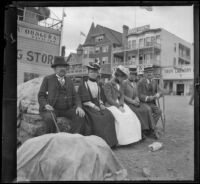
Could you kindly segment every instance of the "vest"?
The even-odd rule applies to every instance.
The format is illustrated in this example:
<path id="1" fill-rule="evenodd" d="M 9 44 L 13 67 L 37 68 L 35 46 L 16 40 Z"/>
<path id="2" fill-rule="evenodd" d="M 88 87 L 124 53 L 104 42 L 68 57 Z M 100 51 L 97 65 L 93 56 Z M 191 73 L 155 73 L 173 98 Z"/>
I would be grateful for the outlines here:
<path id="1" fill-rule="evenodd" d="M 62 109 L 67 109 L 71 107 L 68 107 L 68 101 L 66 88 L 61 86 L 60 84 L 58 90 L 59 90 L 58 94 L 59 94 L 55 103 L 55 109 L 61 110 Z"/>

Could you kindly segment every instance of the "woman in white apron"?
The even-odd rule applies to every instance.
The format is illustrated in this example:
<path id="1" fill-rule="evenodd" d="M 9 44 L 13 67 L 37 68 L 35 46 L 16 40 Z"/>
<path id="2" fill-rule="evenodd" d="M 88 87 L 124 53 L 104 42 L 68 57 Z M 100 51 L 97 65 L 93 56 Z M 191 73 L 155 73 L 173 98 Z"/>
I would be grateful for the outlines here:
<path id="1" fill-rule="evenodd" d="M 104 91 L 106 99 L 106 103 L 105 104 L 108 110 L 110 110 L 115 118 L 115 127 L 119 146 L 120 145 L 125 145 L 137 142 L 141 140 L 142 138 L 141 129 L 141 125 L 139 120 L 134 112 L 124 103 L 124 99 L 123 90 L 121 86 L 122 81 L 126 79 L 128 75 L 128 70 L 124 67 L 120 65 L 117 68 L 112 79 L 104 85 Z"/>

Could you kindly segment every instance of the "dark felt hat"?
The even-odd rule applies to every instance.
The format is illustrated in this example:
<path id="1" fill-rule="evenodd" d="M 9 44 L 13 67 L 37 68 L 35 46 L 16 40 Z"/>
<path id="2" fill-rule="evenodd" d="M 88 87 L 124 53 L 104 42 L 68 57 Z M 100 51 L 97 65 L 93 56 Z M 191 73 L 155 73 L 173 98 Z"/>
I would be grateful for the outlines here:
<path id="1" fill-rule="evenodd" d="M 67 66 L 65 67 L 69 66 L 66 62 L 64 57 L 62 56 L 55 56 L 54 59 L 54 63 L 50 66 L 53 68 L 57 66 Z"/>
<path id="2" fill-rule="evenodd" d="M 144 68 L 144 72 L 153 72 L 155 68 L 151 66 L 148 66 Z"/>

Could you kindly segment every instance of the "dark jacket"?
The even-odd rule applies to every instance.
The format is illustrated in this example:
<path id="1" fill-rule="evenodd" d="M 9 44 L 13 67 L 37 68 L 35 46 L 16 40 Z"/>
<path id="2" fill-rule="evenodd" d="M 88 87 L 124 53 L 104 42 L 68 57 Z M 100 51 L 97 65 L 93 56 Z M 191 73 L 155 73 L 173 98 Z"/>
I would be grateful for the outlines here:
<path id="1" fill-rule="evenodd" d="M 60 84 L 55 74 L 54 74 L 44 77 L 43 81 L 40 88 L 38 95 L 38 100 L 40 107 L 39 106 L 39 111 L 45 110 L 44 109 L 45 105 L 48 104 L 54 107 L 56 101 L 58 96 L 59 91 L 58 89 Z M 70 107 L 77 106 L 81 107 L 81 103 L 78 95 L 75 90 L 73 83 L 70 78 L 65 77 L 65 83 L 64 87 L 66 88 L 66 92 L 68 97 L 68 106 Z"/>
<path id="2" fill-rule="evenodd" d="M 127 102 L 132 103 L 130 102 L 138 96 L 137 89 L 137 83 L 135 87 L 132 86 L 131 82 L 127 79 L 128 80 L 124 80 L 122 84 L 124 95 L 124 100 Z"/>
<path id="3" fill-rule="evenodd" d="M 156 81 L 154 80 L 151 81 L 149 85 L 147 82 L 147 79 L 146 78 L 142 78 L 138 83 L 137 86 L 138 92 L 138 96 L 140 100 L 140 101 L 145 102 L 146 97 L 149 96 L 154 96 L 157 92 L 158 87 Z M 148 100 L 147 101 L 148 103 Z"/>
<path id="4" fill-rule="evenodd" d="M 124 97 L 122 88 L 121 85 L 119 90 L 118 91 L 116 83 L 112 78 L 109 82 L 105 83 L 104 88 L 103 86 L 104 90 L 104 93 L 106 98 L 106 102 L 105 105 L 108 106 L 114 106 L 119 107 L 119 106 L 124 104 Z M 116 102 L 117 98 L 119 101 L 119 103 Z"/>

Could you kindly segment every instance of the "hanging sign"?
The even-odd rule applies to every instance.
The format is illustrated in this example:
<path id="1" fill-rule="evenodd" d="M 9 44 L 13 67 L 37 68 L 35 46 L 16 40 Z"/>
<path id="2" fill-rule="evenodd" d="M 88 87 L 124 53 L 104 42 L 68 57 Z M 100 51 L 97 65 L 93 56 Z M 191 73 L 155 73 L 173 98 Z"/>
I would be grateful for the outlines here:
<path id="1" fill-rule="evenodd" d="M 59 45 L 60 41 L 60 36 L 50 33 L 46 32 L 40 31 L 33 29 L 20 26 L 17 27 L 17 32 L 18 36 L 20 36 L 33 39 L 46 42 L 57 45 Z"/>

